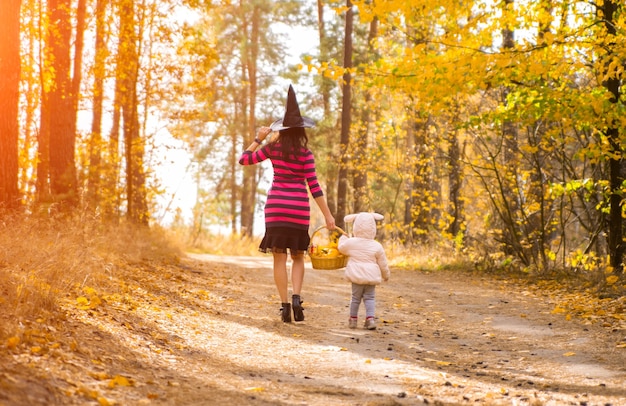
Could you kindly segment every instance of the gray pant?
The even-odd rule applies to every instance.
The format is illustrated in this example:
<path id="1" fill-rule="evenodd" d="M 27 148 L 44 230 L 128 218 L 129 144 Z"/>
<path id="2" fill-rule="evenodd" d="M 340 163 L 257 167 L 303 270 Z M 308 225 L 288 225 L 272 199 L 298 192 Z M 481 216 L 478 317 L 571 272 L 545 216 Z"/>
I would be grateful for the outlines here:
<path id="1" fill-rule="evenodd" d="M 367 285 L 352 283 L 352 294 L 350 306 L 350 317 L 354 318 L 358 317 L 359 307 L 362 300 L 364 304 L 366 312 L 366 317 L 375 317 L 375 289 L 376 285 Z"/>

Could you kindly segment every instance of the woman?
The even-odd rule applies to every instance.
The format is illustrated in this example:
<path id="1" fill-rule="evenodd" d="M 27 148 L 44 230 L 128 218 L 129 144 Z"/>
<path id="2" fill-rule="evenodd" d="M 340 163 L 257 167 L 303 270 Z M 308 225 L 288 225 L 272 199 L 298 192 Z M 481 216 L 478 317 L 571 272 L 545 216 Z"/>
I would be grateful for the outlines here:
<path id="1" fill-rule="evenodd" d="M 335 220 L 330 212 L 322 190 L 317 180 L 313 153 L 308 148 L 308 138 L 304 129 L 315 126 L 313 120 L 301 116 L 294 90 L 290 84 L 286 109 L 283 119 L 276 120 L 270 127 L 262 127 L 258 130 L 256 138 L 241 155 L 239 163 L 243 165 L 253 165 L 270 158 L 274 171 L 274 175 L 265 206 L 265 235 L 259 247 L 260 252 L 272 252 L 274 262 L 273 269 L 275 282 L 282 303 L 281 316 L 283 322 L 291 322 L 291 309 L 293 309 L 294 321 L 304 321 L 301 293 L 304 276 L 304 256 L 307 251 L 310 241 L 309 231 L 310 209 L 307 187 L 325 218 L 326 228 L 335 229 Z M 288 290 L 287 257 L 289 253 L 292 259 L 291 279 L 292 285 L 292 304 L 288 299 Z M 263 146 L 263 142 L 272 131 L 278 131 L 278 136 Z"/>

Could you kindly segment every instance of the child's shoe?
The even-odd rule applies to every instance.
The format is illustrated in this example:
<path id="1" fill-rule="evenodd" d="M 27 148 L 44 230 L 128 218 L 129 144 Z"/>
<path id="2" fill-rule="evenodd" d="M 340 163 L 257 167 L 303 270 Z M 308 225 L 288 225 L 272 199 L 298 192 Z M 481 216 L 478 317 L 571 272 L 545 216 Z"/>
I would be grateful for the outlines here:
<path id="1" fill-rule="evenodd" d="M 358 319 L 359 318 L 351 317 L 350 316 L 349 323 L 349 328 L 351 329 L 355 329 L 357 327 Z"/>
<path id="2" fill-rule="evenodd" d="M 369 317 L 365 320 L 364 327 L 366 329 L 371 330 L 375 330 L 376 328 L 376 323 L 374 318 L 373 317 Z"/>

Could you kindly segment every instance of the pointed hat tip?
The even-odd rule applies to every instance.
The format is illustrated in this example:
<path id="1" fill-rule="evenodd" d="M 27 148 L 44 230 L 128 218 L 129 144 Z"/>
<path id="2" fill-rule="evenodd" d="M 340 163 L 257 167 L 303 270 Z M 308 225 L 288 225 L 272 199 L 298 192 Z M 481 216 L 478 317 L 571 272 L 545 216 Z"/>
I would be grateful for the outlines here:
<path id="1" fill-rule="evenodd" d="M 315 124 L 313 120 L 307 117 L 300 116 L 301 115 L 297 99 L 292 84 L 289 85 L 286 107 L 284 116 L 282 120 L 276 120 L 270 127 L 275 131 L 288 128 L 297 127 L 313 127 Z"/>

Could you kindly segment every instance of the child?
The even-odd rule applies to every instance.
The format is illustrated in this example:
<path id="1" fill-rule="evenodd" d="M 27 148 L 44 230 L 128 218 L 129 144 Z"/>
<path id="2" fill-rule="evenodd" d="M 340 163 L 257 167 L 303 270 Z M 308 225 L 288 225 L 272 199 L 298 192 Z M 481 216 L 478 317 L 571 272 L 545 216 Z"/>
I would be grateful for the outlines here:
<path id="1" fill-rule="evenodd" d="M 375 313 L 375 287 L 383 281 L 388 281 L 390 274 L 387 259 L 382 245 L 374 239 L 376 235 L 376 221 L 384 218 L 381 214 L 361 212 L 357 214 L 349 214 L 343 219 L 347 223 L 353 222 L 352 233 L 353 237 L 341 236 L 338 243 L 338 250 L 349 257 L 344 276 L 352 283 L 352 294 L 350 310 L 349 328 L 357 328 L 359 307 L 362 300 L 365 306 L 366 316 L 364 327 L 369 330 L 376 330 Z"/>

